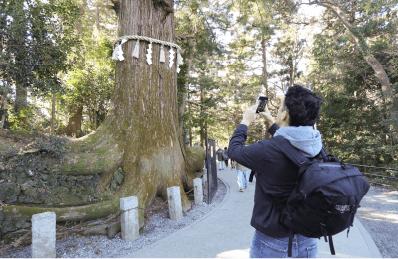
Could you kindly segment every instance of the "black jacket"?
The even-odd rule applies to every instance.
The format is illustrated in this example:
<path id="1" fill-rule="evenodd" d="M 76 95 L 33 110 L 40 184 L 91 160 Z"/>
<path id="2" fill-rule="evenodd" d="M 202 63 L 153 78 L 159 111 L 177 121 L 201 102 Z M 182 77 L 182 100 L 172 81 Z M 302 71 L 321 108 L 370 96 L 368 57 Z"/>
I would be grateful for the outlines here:
<path id="1" fill-rule="evenodd" d="M 288 237 L 289 230 L 279 223 L 279 218 L 283 207 L 289 195 L 295 186 L 298 173 L 297 167 L 276 147 L 276 143 L 272 138 L 268 140 L 262 140 L 254 144 L 246 146 L 244 144 L 246 140 L 248 127 L 242 123 L 235 131 L 230 141 L 228 151 L 230 158 L 247 167 L 256 172 L 256 183 L 253 212 L 252 214 L 251 225 L 257 230 L 268 236 L 277 238 Z M 273 135 L 279 127 L 275 123 L 269 130 L 270 134 Z"/>

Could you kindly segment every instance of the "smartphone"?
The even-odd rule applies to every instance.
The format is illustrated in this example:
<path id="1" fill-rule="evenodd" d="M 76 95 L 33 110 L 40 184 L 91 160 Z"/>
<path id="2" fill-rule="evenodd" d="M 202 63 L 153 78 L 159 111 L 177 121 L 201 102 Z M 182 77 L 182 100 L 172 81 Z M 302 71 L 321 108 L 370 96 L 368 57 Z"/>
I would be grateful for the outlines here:
<path id="1" fill-rule="evenodd" d="M 259 104 L 257 108 L 256 113 L 258 113 L 263 112 L 266 106 L 268 99 L 268 97 L 262 96 L 260 96 L 259 99 Z"/>

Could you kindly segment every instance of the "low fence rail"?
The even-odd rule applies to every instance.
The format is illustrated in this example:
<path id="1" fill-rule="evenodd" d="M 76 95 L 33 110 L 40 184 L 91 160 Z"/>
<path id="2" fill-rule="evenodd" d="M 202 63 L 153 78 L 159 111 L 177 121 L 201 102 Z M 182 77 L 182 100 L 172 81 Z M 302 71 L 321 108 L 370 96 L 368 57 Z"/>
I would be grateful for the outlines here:
<path id="1" fill-rule="evenodd" d="M 373 166 L 364 165 L 347 163 L 345 164 L 353 166 L 360 168 L 364 168 L 363 172 L 362 173 L 367 176 L 377 177 L 376 179 L 382 178 L 383 180 L 386 179 L 393 181 L 398 183 L 398 177 L 389 176 L 385 175 L 370 173 L 369 174 L 367 169 L 377 169 L 381 170 L 398 172 L 398 169 L 394 168 L 379 167 Z M 398 185 L 394 185 L 381 183 L 372 181 L 369 181 L 369 183 L 372 183 L 378 185 L 385 186 L 394 187 L 398 188 Z"/>

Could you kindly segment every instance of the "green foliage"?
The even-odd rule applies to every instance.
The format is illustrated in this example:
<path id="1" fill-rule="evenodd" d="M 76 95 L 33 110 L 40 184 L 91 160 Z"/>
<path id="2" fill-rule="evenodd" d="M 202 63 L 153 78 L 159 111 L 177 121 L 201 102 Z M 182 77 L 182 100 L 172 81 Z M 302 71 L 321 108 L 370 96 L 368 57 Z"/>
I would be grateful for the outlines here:
<path id="1" fill-rule="evenodd" d="M 11 108 L 7 109 L 8 121 L 12 124 L 11 128 L 12 130 L 16 130 L 26 128 L 26 126 L 24 122 L 25 121 L 28 120 L 28 126 L 32 125 L 31 121 L 33 118 L 33 107 L 31 106 L 26 106 L 17 112 L 16 112 Z M 24 121 L 20 120 L 22 117 Z"/>
<path id="2" fill-rule="evenodd" d="M 274 44 L 274 48 L 271 52 L 273 59 L 272 63 L 280 66 L 280 68 L 271 72 L 270 75 L 271 77 L 276 76 L 281 84 L 283 89 L 287 89 L 287 87 L 295 83 L 295 79 L 300 77 L 303 71 L 298 71 L 298 66 L 299 60 L 303 57 L 303 53 L 306 47 L 306 42 L 305 38 L 299 38 L 299 31 L 287 30 L 285 35 L 281 38 L 278 38 L 277 42 Z"/>
<path id="3" fill-rule="evenodd" d="M 395 37 L 390 29 L 397 28 L 398 22 L 397 18 L 390 15 L 395 12 L 392 3 L 384 2 L 380 5 L 374 5 L 365 0 L 357 2 L 355 7 L 359 17 L 352 25 L 355 30 L 353 32 L 360 40 L 359 44 L 355 43 L 348 30 L 342 25 L 341 21 L 330 22 L 334 14 L 327 10 L 324 15 L 326 27 L 323 32 L 315 36 L 312 56 L 314 63 L 312 74 L 313 85 L 325 99 L 320 120 L 318 126 L 330 152 L 346 162 L 370 165 L 391 167 L 398 166 L 397 156 L 398 152 L 398 124 L 395 118 L 391 117 L 396 109 L 393 105 L 397 98 L 386 101 L 381 90 L 379 79 L 370 65 L 364 59 L 364 55 L 372 55 L 383 65 L 391 83 L 393 90 L 396 94 L 397 68 L 394 64 L 397 56 Z M 350 14 L 350 8 L 346 7 L 345 11 Z"/>
<path id="4" fill-rule="evenodd" d="M 74 33 L 73 22 L 78 21 L 78 8 L 69 0 L 54 0 L 44 1 L 22 0 L 14 1 L 0 1 L 0 8 L 1 12 L 0 21 L 0 35 L 1 47 L 0 58 L 2 61 L 0 64 L 0 78 L 3 87 L 15 84 L 19 87 L 26 88 L 36 95 L 46 95 L 50 93 L 61 89 L 58 73 L 67 70 L 70 64 L 68 63 L 67 56 L 79 42 L 79 40 Z"/>
<path id="5" fill-rule="evenodd" d="M 375 107 L 371 101 L 352 96 L 347 93 L 336 93 L 330 92 L 325 98 L 325 102 L 322 109 L 322 115 L 317 127 L 322 133 L 323 139 L 326 141 L 329 152 L 335 155 L 345 162 L 362 163 L 369 165 L 391 165 L 394 161 L 394 157 L 397 151 L 397 147 L 393 145 L 389 140 L 388 130 L 382 123 L 382 119 L 385 115 L 385 111 L 379 111 L 378 107 Z"/>
<path id="6" fill-rule="evenodd" d="M 114 21 L 114 13 L 110 13 L 102 8 L 86 6 L 82 6 L 80 11 L 84 13 L 80 23 L 75 26 L 82 40 L 81 52 L 68 57 L 75 62 L 75 66 L 70 69 L 64 76 L 63 80 L 65 93 L 57 96 L 61 103 L 62 107 L 64 107 L 63 112 L 73 117 L 76 107 L 85 106 L 83 117 L 88 118 L 82 122 L 82 131 L 86 133 L 97 128 L 104 120 L 109 109 L 111 95 L 114 87 L 114 75 L 115 63 L 110 59 L 113 49 L 112 40 L 114 32 L 113 33 L 105 26 L 98 23 L 99 21 L 93 18 L 98 14 L 111 25 Z"/>
<path id="7" fill-rule="evenodd" d="M 180 67 L 181 71 L 178 75 L 178 100 L 180 105 L 182 101 L 182 93 L 188 93 L 188 100 L 210 107 L 215 107 L 219 99 L 216 93 L 220 87 L 220 81 L 216 72 L 222 68 L 221 59 L 225 51 L 222 45 L 217 40 L 217 30 L 222 29 L 226 29 L 229 25 L 231 16 L 228 12 L 230 6 L 225 6 L 217 1 L 187 1 L 178 3 L 176 16 L 177 32 L 182 35 L 189 35 L 194 38 L 183 39 L 178 43 L 184 50 L 183 57 L 186 63 L 190 64 L 189 72 L 186 65 Z M 201 137 L 193 142 L 200 142 L 204 145 L 204 139 L 209 131 L 209 127 L 215 123 L 217 119 L 207 114 L 209 112 L 203 106 L 191 105 L 191 109 L 188 109 L 184 115 L 180 117 L 184 122 L 184 129 Z M 185 87 L 188 82 L 188 89 Z"/>

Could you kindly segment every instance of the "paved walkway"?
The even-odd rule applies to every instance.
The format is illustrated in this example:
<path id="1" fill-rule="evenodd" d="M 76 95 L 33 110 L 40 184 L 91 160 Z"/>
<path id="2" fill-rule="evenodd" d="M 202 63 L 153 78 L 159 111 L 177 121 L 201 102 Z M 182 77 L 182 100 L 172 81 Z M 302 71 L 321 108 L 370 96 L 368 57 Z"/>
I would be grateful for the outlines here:
<path id="1" fill-rule="evenodd" d="M 238 191 L 237 177 L 236 170 L 226 169 L 218 172 L 218 176 L 227 186 L 227 193 L 221 204 L 216 208 L 194 223 L 174 233 L 167 237 L 124 257 L 127 258 L 248 258 L 250 246 L 254 233 L 254 229 L 250 226 L 250 222 L 254 199 L 254 193 L 255 179 L 244 193 Z M 333 240 L 336 252 L 336 256 L 330 255 L 329 245 L 323 239 L 319 240 L 319 249 L 318 258 L 338 257 L 341 258 L 382 258 L 380 252 L 368 233 L 356 217 L 354 221 L 354 227 L 351 228 L 348 239 L 346 231 L 334 236 Z"/>

